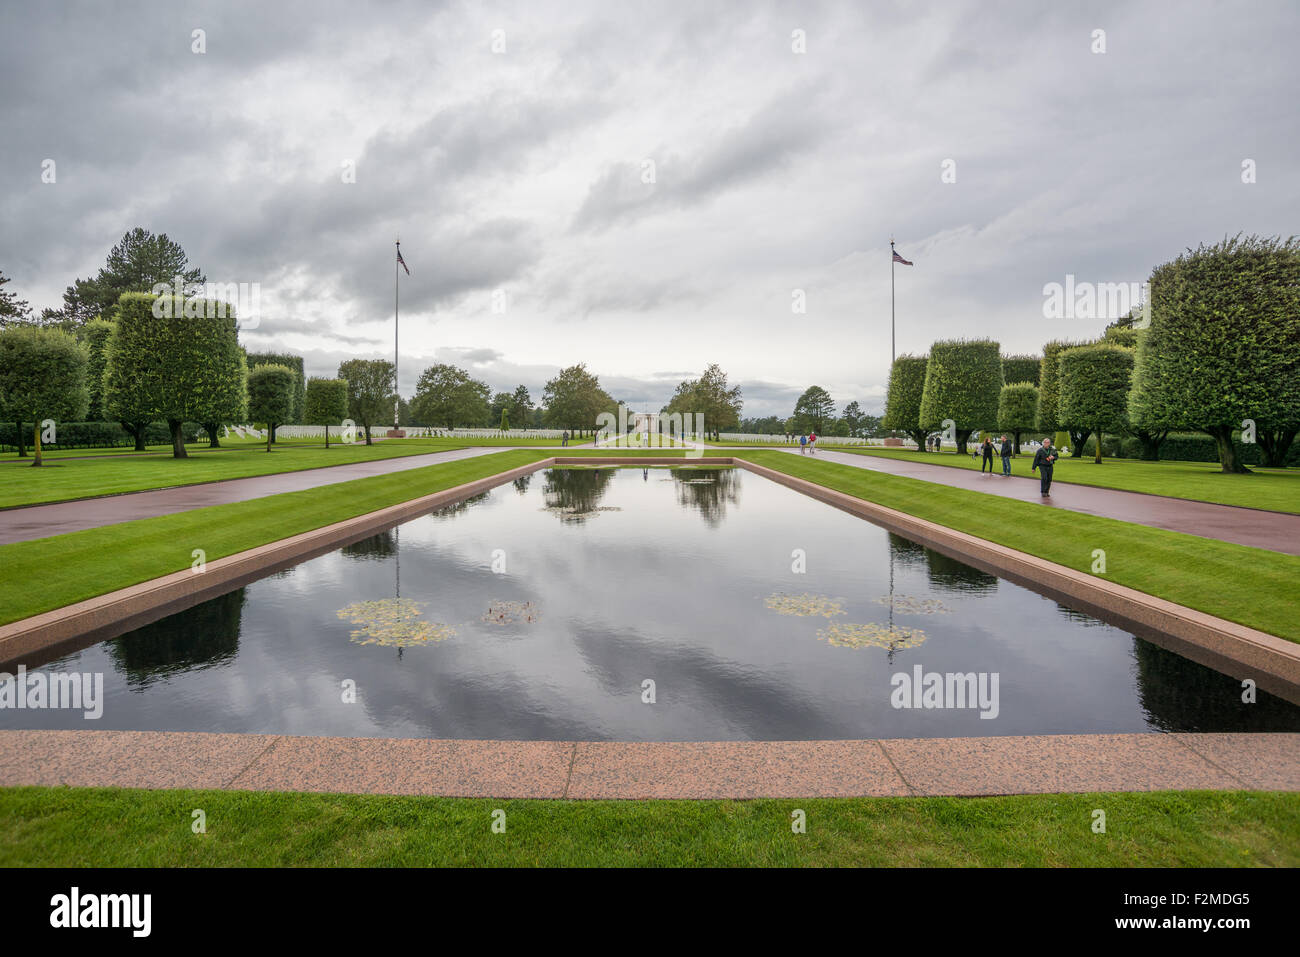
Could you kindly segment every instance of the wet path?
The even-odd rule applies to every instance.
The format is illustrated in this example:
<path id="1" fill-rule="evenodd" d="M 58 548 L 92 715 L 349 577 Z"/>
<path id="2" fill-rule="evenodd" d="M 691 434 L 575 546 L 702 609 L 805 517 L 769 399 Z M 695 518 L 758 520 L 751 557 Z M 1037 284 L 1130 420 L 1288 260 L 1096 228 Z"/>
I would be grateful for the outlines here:
<path id="1" fill-rule="evenodd" d="M 0 511 L 0 544 L 19 542 L 199 508 L 244 501 L 287 492 L 299 491 L 366 477 L 389 474 L 508 450 L 495 447 L 470 447 L 433 453 L 367 461 L 327 467 L 129 493 L 75 501 L 28 506 Z"/>
<path id="2" fill-rule="evenodd" d="M 1300 556 L 1300 515 L 1267 511 L 1067 483 L 1053 483 L 1051 497 L 1041 498 L 1039 480 L 895 459 L 820 449 L 815 455 L 815 459 L 1038 504 L 1044 507 L 1073 511 Z"/>

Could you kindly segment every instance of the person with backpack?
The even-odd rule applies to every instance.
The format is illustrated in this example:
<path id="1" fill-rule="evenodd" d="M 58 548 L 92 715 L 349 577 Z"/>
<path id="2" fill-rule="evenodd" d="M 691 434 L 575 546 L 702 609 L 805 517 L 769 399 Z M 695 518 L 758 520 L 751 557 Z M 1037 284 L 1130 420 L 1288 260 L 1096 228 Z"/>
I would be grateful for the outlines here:
<path id="1" fill-rule="evenodd" d="M 817 440 L 816 432 L 812 432 L 809 437 L 809 450 L 810 454 L 815 454 L 815 444 Z"/>

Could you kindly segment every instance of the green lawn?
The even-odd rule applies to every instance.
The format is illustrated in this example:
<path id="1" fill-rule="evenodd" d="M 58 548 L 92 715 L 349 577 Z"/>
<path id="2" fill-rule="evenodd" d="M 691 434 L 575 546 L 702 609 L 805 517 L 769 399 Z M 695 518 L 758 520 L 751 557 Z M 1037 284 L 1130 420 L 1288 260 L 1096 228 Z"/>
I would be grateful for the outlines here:
<path id="1" fill-rule="evenodd" d="M 30 460 L 19 460 L 9 455 L 0 465 L 0 508 L 68 500 L 79 498 L 318 468 L 364 461 L 430 453 L 474 446 L 490 446 L 486 441 L 442 439 L 383 440 L 372 445 L 333 445 L 327 450 L 320 443 L 277 442 L 269 454 L 261 444 L 212 450 L 195 450 L 188 459 L 174 459 L 169 456 L 143 456 L 138 453 L 86 458 L 66 458 L 48 463 L 40 469 L 29 468 Z"/>
<path id="2" fill-rule="evenodd" d="M 1106 552 L 1107 580 L 1299 642 L 1300 622 L 1295 613 L 1295 589 L 1300 577 L 1300 557 L 1103 518 L 872 471 L 818 459 L 762 450 L 740 453 L 753 462 L 1085 572 L 1090 572 L 1095 548 Z"/>
<path id="3" fill-rule="evenodd" d="M 649 802 L 496 800 L 251 792 L 42 788 L 0 788 L 0 867 L 213 866 L 761 866 L 1294 867 L 1300 864 L 1300 794 L 1272 792 L 1173 792 L 960 798 L 915 798 Z M 791 833 L 791 811 L 806 812 L 806 834 Z M 1106 811 L 1106 834 L 1091 832 L 1092 810 Z M 494 809 L 505 810 L 506 831 L 495 835 L 490 829 Z M 191 832 L 194 809 L 205 811 L 206 834 Z"/>
<path id="4" fill-rule="evenodd" d="M 1100 466 L 1091 458 L 1060 458 L 1054 472 L 1054 481 L 1148 493 L 1215 503 L 1300 514 L 1300 469 L 1257 469 L 1250 475 L 1223 474 L 1218 463 L 1174 461 L 1153 462 L 1129 459 L 1105 458 Z M 979 470 L 983 462 L 951 452 L 930 453 L 894 449 L 828 448 L 820 451 L 837 451 L 896 458 L 929 464 Z M 1012 474 L 1035 478 L 1037 473 L 1031 472 L 1032 455 L 1024 454 L 1012 460 Z M 995 471 L 1001 474 L 1001 459 L 995 456 Z"/>
<path id="5" fill-rule="evenodd" d="M 12 621 L 187 568 L 192 564 L 192 549 L 203 549 L 208 561 L 507 470 L 547 456 L 545 452 L 521 449 L 428 466 L 403 472 L 341 482 L 313 489 L 150 518 L 35 540 L 0 546 L 0 577 L 10 585 L 0 591 L 0 622 Z"/>

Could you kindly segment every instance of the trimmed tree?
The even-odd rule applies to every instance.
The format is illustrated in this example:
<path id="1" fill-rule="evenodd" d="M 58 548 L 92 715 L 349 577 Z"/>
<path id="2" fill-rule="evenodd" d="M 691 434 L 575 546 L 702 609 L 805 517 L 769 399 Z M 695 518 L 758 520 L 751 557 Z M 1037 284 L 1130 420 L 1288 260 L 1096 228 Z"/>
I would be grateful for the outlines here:
<path id="1" fill-rule="evenodd" d="M 1033 430 L 1036 417 L 1038 397 L 1038 388 L 1030 382 L 1018 382 L 1004 385 L 1000 391 L 998 409 L 998 429 L 1013 434 L 1013 446 L 1015 454 L 1020 454 L 1021 434 Z"/>
<path id="2" fill-rule="evenodd" d="M 1040 380 L 1041 367 L 1042 361 L 1041 357 L 1029 355 L 1002 356 L 1003 376 L 1004 382 L 1008 384 L 1029 383 L 1037 387 Z"/>
<path id="3" fill-rule="evenodd" d="M 34 467 L 42 466 L 41 423 L 45 418 L 57 421 L 77 421 L 84 417 L 89 401 L 86 383 L 87 349 L 71 335 L 59 329 L 17 326 L 0 331 L 0 399 L 4 404 L 6 416 L 22 421 L 30 417 L 34 424 Z"/>
<path id="4" fill-rule="evenodd" d="M 275 426 L 282 423 L 285 418 L 292 414 L 297 381 L 293 370 L 286 366 L 275 364 L 256 365 L 248 375 L 248 409 L 250 418 L 255 422 L 264 421 L 268 425 L 266 451 L 270 453 Z"/>
<path id="5" fill-rule="evenodd" d="M 121 417 L 147 421 L 165 419 L 171 434 L 174 458 L 187 457 L 182 427 L 184 422 L 217 423 L 243 419 L 247 370 L 237 337 L 237 325 L 233 307 L 223 302 L 126 292 L 118 301 L 115 328 L 108 341 L 105 380 L 105 405 Z"/>
<path id="6" fill-rule="evenodd" d="M 305 398 L 305 387 L 304 360 L 302 356 L 288 353 L 258 352 L 247 354 L 248 369 L 252 369 L 258 365 L 275 364 L 286 366 L 295 373 L 294 403 L 290 417 L 280 424 L 303 424 L 303 413 Z M 273 435 L 272 442 L 276 441 Z"/>
<path id="7" fill-rule="evenodd" d="M 1237 458 L 1234 435 L 1253 422 L 1266 465 L 1281 466 L 1300 426 L 1300 249 L 1300 240 L 1238 236 L 1210 246 L 1202 245 L 1155 269 L 1151 277 L 1151 338 L 1143 352 L 1143 388 L 1158 394 L 1158 405 L 1177 410 L 1182 419 L 1216 439 L 1223 473 L 1250 472 Z"/>
<path id="8" fill-rule="evenodd" d="M 103 399 L 104 372 L 107 359 L 107 346 L 114 329 L 113 322 L 100 319 L 95 319 L 85 325 L 82 330 L 83 340 L 87 346 L 88 363 L 86 376 L 89 401 L 87 420 L 97 422 L 108 421 Z"/>
<path id="9" fill-rule="evenodd" d="M 325 447 L 329 449 L 329 427 L 332 422 L 341 422 L 347 416 L 348 406 L 348 383 L 342 380 L 313 377 L 306 382 L 303 410 L 303 423 L 311 425 L 323 425 L 325 429 Z"/>
<path id="10" fill-rule="evenodd" d="M 1036 429 L 1046 433 L 1054 433 L 1066 429 L 1059 417 L 1059 360 L 1061 353 L 1068 349 L 1092 345 L 1092 341 L 1073 342 L 1057 340 L 1044 344 L 1039 383 L 1039 394 L 1035 422 Z M 1069 430 L 1072 453 L 1076 455 L 1080 453 L 1090 433 L 1090 429 L 1078 431 Z"/>
<path id="11" fill-rule="evenodd" d="M 929 430 L 921 425 L 920 412 L 928 361 L 928 357 L 907 354 L 896 357 L 891 372 L 882 425 L 885 429 L 904 432 L 916 443 L 919 451 L 926 451 L 925 439 Z"/>
<path id="12" fill-rule="evenodd" d="M 392 397 L 395 392 L 395 371 L 394 364 L 385 360 L 352 359 L 340 364 L 337 377 L 348 383 L 348 416 L 364 428 L 366 445 L 372 445 L 371 427 L 393 410 Z"/>
<path id="13" fill-rule="evenodd" d="M 1134 369 L 1127 402 L 1128 430 L 1139 441 L 1141 449 L 1140 456 L 1142 460 L 1159 461 L 1160 446 L 1172 430 L 1182 425 L 1179 414 L 1166 404 L 1166 391 L 1154 387 L 1152 364 L 1149 360 L 1149 350 L 1158 349 L 1157 333 L 1150 329 L 1138 330 L 1134 360 Z"/>
<path id="14" fill-rule="evenodd" d="M 1100 344 L 1062 351 L 1059 360 L 1060 401 L 1057 415 L 1072 433 L 1083 425 L 1096 434 L 1095 464 L 1102 464 L 1102 434 L 1120 432 L 1127 428 L 1127 398 L 1130 388 L 1133 365 L 1133 351 L 1117 345 Z M 1084 448 L 1080 445 L 1073 450 L 1075 455 L 1081 454 Z"/>
<path id="15" fill-rule="evenodd" d="M 418 380 L 416 391 L 411 403 L 412 413 L 416 420 L 432 425 L 453 428 L 457 426 L 477 426 L 490 421 L 489 398 L 491 394 L 487 384 L 472 378 L 466 370 L 447 364 L 440 363 L 425 369 Z"/>
<path id="16" fill-rule="evenodd" d="M 946 340 L 934 343 L 930 350 L 920 411 L 920 423 L 928 429 L 940 427 L 945 420 L 952 420 L 959 454 L 965 454 L 967 441 L 975 430 L 996 427 L 999 396 L 1003 384 L 1001 359 L 998 342 L 990 340 Z"/>

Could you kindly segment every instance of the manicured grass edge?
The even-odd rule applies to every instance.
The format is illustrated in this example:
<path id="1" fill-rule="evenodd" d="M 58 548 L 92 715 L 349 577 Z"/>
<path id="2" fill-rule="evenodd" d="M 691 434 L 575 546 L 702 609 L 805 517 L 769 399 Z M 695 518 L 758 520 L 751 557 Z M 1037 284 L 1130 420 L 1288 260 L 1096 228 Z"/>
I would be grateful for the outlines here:
<path id="1" fill-rule="evenodd" d="M 481 799 L 276 792 L 0 787 L 0 867 L 275 866 L 899 866 L 1168 867 L 1295 866 L 1300 863 L 1300 794 L 1250 791 L 1182 791 L 957 798 L 841 798 L 732 801 L 601 801 Z M 805 812 L 806 833 L 795 833 L 790 824 L 794 810 Z M 1092 832 L 1096 809 L 1106 811 L 1106 833 Z M 504 811 L 505 833 L 492 832 L 493 811 Z M 205 832 L 194 833 L 195 809 L 203 810 Z"/>

